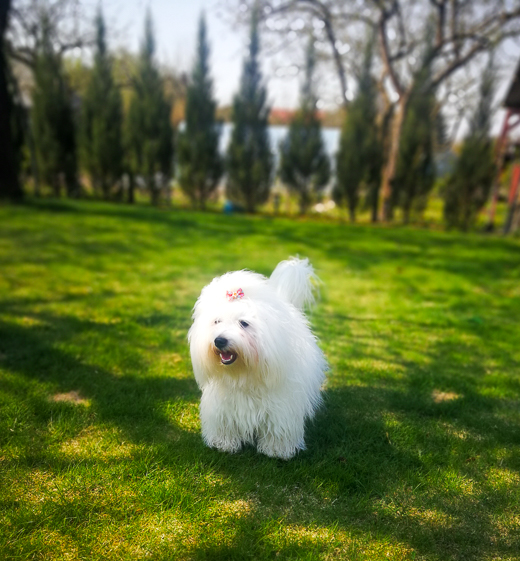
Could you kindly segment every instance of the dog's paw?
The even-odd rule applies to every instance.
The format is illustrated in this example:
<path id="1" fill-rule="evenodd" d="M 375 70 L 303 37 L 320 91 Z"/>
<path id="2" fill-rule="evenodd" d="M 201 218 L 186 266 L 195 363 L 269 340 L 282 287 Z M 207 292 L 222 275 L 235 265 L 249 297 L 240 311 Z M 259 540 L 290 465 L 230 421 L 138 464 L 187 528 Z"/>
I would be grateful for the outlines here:
<path id="1" fill-rule="evenodd" d="M 206 440 L 207 445 L 218 450 L 223 452 L 234 453 L 238 452 L 242 448 L 242 443 L 240 439 L 226 438 L 214 438 L 210 440 Z"/>
<path id="2" fill-rule="evenodd" d="M 303 443 L 295 445 L 294 443 L 289 443 L 281 440 L 279 441 L 259 441 L 257 448 L 258 452 L 262 453 L 270 457 L 288 460 L 295 456 L 298 451 L 305 449 L 305 445 Z"/>

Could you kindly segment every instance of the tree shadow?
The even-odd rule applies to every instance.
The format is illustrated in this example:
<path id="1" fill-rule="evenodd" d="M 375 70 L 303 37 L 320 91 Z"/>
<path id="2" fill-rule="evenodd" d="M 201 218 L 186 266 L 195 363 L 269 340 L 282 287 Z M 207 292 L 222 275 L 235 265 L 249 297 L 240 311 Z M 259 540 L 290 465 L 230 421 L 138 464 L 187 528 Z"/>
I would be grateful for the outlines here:
<path id="1" fill-rule="evenodd" d="M 91 410 L 100 421 L 120 428 L 128 437 L 137 442 L 155 442 L 168 439 L 171 434 L 171 424 L 160 411 L 156 404 L 181 398 L 192 402 L 198 399 L 198 390 L 193 378 L 160 377 L 144 376 L 136 374 L 147 369 L 141 358 L 134 341 L 128 341 L 123 333 L 118 332 L 117 327 L 71 317 L 54 316 L 48 312 L 36 315 L 45 325 L 32 325 L 26 326 L 15 323 L 0 321 L 0 362 L 5 370 L 39 382 L 55 394 L 68 394 L 74 391 L 93 404 Z M 105 369 L 86 357 L 75 356 L 59 347 L 64 340 L 94 330 L 100 335 L 110 340 L 110 345 L 125 347 L 124 358 L 121 362 L 121 372 L 116 374 Z M 73 405 L 52 401 L 52 395 L 34 391 L 25 396 L 25 403 L 40 420 L 50 419 L 53 414 L 66 413 Z M 16 395 L 20 390 L 19 385 L 4 379 L 2 386 L 4 391 Z M 183 435 L 179 428 L 178 435 Z"/>

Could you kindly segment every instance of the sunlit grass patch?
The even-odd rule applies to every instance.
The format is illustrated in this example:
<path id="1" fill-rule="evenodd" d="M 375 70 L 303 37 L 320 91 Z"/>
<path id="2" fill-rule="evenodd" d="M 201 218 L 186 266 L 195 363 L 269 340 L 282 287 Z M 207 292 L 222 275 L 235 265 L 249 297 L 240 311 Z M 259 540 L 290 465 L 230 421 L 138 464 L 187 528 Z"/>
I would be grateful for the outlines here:
<path id="1" fill-rule="evenodd" d="M 277 219 L 79 202 L 41 201 L 18 207 L 0 208 L 0 559 L 155 559 L 159 560 L 272 559 L 424 560 L 517 559 L 520 543 L 518 508 L 520 501 L 520 355 L 518 318 L 520 314 L 520 240 L 405 228 L 352 226 L 323 221 Z M 202 287 L 219 273 L 246 267 L 268 275 L 279 260 L 298 254 L 310 258 L 323 282 L 319 304 L 309 317 L 330 365 L 322 409 L 307 428 L 306 450 L 289 462 L 262 457 L 250 446 L 235 455 L 222 454 L 203 446 L 197 409 L 200 395 L 192 375 L 187 339 L 193 305 Z"/>

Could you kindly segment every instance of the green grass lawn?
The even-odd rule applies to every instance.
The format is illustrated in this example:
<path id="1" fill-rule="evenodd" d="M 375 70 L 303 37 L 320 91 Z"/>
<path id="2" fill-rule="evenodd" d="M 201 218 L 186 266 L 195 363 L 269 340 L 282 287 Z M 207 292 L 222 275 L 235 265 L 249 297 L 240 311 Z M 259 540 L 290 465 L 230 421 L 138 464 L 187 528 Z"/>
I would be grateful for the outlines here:
<path id="1" fill-rule="evenodd" d="M 433 560 L 520 559 L 520 240 L 413 229 L 339 225 L 334 223 L 170 211 L 95 203 L 46 202 L 0 208 L 0 559 L 192 559 L 196 560 L 261 559 Z M 321 299 L 310 319 L 330 363 L 324 406 L 307 430 L 307 450 L 288 463 L 258 455 L 252 447 L 232 456 L 206 448 L 201 440 L 198 413 L 199 392 L 192 375 L 186 338 L 192 307 L 202 287 L 216 275 L 244 266 L 269 275 L 279 260 L 297 254 L 310 258 L 322 280 Z"/>

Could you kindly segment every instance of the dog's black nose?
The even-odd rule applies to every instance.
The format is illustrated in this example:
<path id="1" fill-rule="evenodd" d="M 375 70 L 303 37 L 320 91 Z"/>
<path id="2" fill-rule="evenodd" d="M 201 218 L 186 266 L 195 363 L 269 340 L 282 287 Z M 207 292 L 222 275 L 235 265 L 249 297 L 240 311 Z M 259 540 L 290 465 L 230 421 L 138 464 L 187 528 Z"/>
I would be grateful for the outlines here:
<path id="1" fill-rule="evenodd" d="M 215 346 L 219 349 L 222 350 L 228 345 L 228 341 L 226 338 L 222 337 L 216 337 L 214 341 Z"/>

